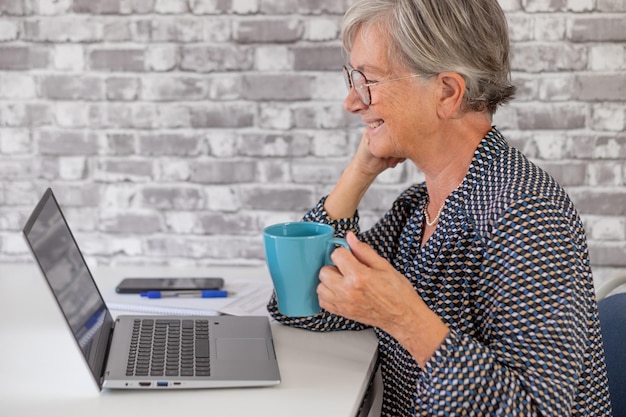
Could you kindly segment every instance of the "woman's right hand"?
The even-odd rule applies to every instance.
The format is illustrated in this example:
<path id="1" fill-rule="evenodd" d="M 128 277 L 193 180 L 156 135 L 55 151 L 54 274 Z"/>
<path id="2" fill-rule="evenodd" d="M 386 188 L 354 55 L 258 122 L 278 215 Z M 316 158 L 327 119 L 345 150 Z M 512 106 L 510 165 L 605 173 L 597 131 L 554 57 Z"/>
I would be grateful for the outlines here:
<path id="1" fill-rule="evenodd" d="M 373 155 L 369 148 L 369 138 L 366 130 L 363 134 L 355 155 L 342 174 L 334 188 L 328 196 L 324 206 L 330 218 L 335 219 L 349 218 L 353 216 L 362 198 L 369 187 L 379 174 L 389 168 L 395 167 L 399 163 L 403 162 L 406 159 L 400 158 L 380 158 Z"/>
<path id="2" fill-rule="evenodd" d="M 393 158 L 395 157 L 380 158 L 373 155 L 369 148 L 369 141 L 370 141 L 367 130 L 364 130 L 357 150 L 352 162 L 356 167 L 359 172 L 366 176 L 370 176 L 375 179 L 378 175 L 387 169 L 396 167 L 400 163 L 404 162 L 406 158 Z"/>

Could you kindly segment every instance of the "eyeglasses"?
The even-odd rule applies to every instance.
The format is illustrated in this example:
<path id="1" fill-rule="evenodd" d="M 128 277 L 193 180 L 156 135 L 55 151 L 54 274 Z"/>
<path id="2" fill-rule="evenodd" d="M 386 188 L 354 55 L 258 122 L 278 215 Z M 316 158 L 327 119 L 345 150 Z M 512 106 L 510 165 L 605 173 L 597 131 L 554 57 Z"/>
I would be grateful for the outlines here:
<path id="1" fill-rule="evenodd" d="M 409 76 L 372 82 L 367 80 L 364 74 L 360 71 L 356 69 L 350 69 L 346 66 L 343 66 L 344 80 L 348 90 L 354 88 L 362 102 L 368 107 L 371 103 L 371 94 L 370 87 L 378 85 L 387 82 L 411 78 L 420 76 L 420 74 L 414 74 Z"/>

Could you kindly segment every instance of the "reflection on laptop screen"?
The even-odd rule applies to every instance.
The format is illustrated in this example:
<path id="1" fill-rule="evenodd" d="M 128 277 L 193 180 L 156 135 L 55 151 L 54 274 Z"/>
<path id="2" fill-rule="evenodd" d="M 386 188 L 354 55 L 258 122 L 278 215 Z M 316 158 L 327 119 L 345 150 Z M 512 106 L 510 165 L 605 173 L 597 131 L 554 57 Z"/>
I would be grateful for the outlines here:
<path id="1" fill-rule="evenodd" d="M 112 318 L 108 312 L 68 226 L 52 194 L 47 191 L 47 196 L 34 211 L 24 230 L 24 234 L 38 263 L 48 282 L 94 375 L 101 375 L 101 358 L 106 352 L 101 351 L 107 340 L 111 326 Z"/>

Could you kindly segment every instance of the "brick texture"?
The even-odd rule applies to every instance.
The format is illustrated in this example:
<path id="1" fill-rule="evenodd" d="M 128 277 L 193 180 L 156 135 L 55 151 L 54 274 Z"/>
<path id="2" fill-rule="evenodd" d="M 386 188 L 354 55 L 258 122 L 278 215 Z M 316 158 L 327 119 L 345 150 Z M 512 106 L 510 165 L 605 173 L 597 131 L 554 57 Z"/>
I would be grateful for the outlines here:
<path id="1" fill-rule="evenodd" d="M 269 223 L 298 219 L 322 194 L 328 192 L 358 143 L 361 127 L 359 119 L 342 111 L 344 88 L 340 70 L 344 60 L 339 37 L 341 18 L 351 0 L 32 0 L 0 0 L 0 262 L 31 262 L 30 256 L 19 235 L 23 222 L 44 188 L 52 185 L 65 208 L 90 262 L 101 264 L 209 265 L 219 263 L 263 263 L 261 229 Z M 500 0 L 508 18 L 512 43 L 513 80 L 520 90 L 517 99 L 497 113 L 495 122 L 512 142 L 564 185 L 580 209 L 588 233 L 592 266 L 598 280 L 626 269 L 626 4 L 620 0 Z M 423 177 L 414 167 L 403 165 L 381 176 L 362 202 L 361 213 L 365 227 L 372 224 L 402 189 Z"/>

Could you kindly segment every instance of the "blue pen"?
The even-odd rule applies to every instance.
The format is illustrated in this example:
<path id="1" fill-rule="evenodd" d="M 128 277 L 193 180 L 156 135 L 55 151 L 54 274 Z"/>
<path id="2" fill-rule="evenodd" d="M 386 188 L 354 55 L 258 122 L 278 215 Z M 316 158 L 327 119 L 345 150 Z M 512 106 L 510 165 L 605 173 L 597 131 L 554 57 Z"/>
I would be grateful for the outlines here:
<path id="1" fill-rule="evenodd" d="M 176 297 L 205 298 L 223 298 L 228 296 L 227 291 L 223 290 L 207 290 L 195 291 L 150 291 L 139 294 L 143 297 L 153 299 L 159 298 Z"/>

